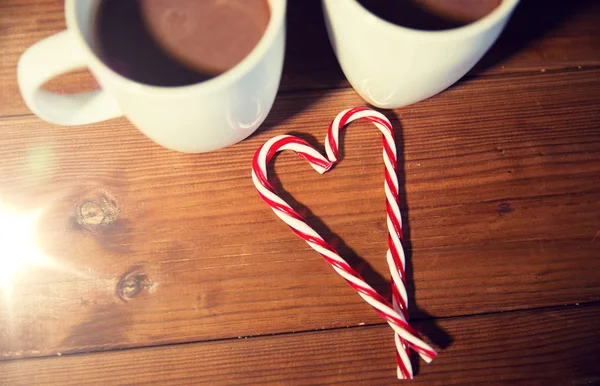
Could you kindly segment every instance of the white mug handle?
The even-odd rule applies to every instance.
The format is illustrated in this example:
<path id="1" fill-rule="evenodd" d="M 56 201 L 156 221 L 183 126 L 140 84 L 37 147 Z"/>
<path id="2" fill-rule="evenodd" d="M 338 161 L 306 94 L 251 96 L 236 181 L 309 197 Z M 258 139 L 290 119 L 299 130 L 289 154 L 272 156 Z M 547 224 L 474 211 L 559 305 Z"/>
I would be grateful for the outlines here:
<path id="1" fill-rule="evenodd" d="M 70 31 L 66 30 L 41 40 L 27 49 L 20 57 L 17 70 L 17 77 L 20 90 L 25 102 L 32 112 L 41 118 L 49 122 L 64 125 L 79 125 L 102 121 L 123 115 L 115 99 L 102 89 L 94 91 L 61 95 L 42 89 L 43 84 L 55 76 L 78 68 L 87 67 L 85 53 L 75 42 Z"/>

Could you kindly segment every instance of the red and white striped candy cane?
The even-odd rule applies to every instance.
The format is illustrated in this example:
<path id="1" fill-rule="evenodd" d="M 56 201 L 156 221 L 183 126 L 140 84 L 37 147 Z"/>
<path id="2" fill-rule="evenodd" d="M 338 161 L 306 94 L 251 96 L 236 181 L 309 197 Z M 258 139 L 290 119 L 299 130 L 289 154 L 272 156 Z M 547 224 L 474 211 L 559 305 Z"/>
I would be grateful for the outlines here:
<path id="1" fill-rule="evenodd" d="M 378 112 L 364 108 L 355 108 L 343 111 L 331 122 L 326 139 L 326 152 L 330 161 L 334 163 L 338 161 L 339 143 L 339 134 L 342 129 L 354 120 L 363 119 L 369 120 L 381 131 L 383 138 L 383 155 L 385 167 L 385 185 L 388 237 L 389 248 L 386 254 L 386 258 L 392 278 L 391 283 L 393 309 L 402 316 L 404 321 L 408 323 L 409 318 L 408 309 L 408 298 L 405 283 L 405 256 L 402 245 L 403 238 L 402 231 L 402 222 L 399 205 L 399 185 L 397 175 L 397 154 L 393 128 L 387 117 Z M 396 333 L 394 336 L 396 348 L 397 370 L 397 376 L 401 379 L 413 379 L 413 374 L 408 344 Z"/>
<path id="2" fill-rule="evenodd" d="M 406 292 L 403 281 L 404 275 L 404 257 L 401 244 L 401 223 L 398 202 L 398 183 L 396 173 L 396 149 L 391 125 L 385 116 L 374 111 L 359 108 L 345 111 L 339 114 L 330 126 L 326 144 L 329 160 L 324 157 L 304 140 L 291 136 L 277 136 L 266 142 L 256 153 L 253 159 L 252 178 L 260 196 L 271 208 L 277 216 L 290 226 L 292 230 L 328 261 L 336 272 L 344 278 L 358 293 L 368 303 L 386 320 L 395 331 L 398 356 L 399 377 L 406 378 L 413 377 L 407 353 L 408 346 L 418 352 L 425 361 L 429 362 L 437 355 L 433 349 L 421 339 L 416 331 L 407 324 L 406 299 Z M 286 202 L 278 196 L 267 177 L 267 164 L 277 152 L 290 149 L 308 161 L 317 172 L 325 174 L 337 160 L 339 132 L 347 123 L 360 118 L 366 119 L 374 123 L 384 133 L 384 161 L 386 165 L 386 189 L 390 251 L 386 255 L 392 273 L 394 300 L 395 306 L 391 305 L 369 285 L 364 280 L 320 235 L 309 226 L 305 219 Z"/>

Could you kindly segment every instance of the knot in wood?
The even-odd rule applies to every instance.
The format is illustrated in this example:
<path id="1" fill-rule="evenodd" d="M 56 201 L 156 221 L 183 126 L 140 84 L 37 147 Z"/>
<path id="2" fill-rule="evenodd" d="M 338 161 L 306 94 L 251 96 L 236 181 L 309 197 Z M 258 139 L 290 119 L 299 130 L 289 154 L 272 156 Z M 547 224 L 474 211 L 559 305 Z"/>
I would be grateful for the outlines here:
<path id="1" fill-rule="evenodd" d="M 116 292 L 118 297 L 125 301 L 129 300 L 133 298 L 140 293 L 143 289 L 152 287 L 152 282 L 148 280 L 147 275 L 136 270 L 128 273 L 122 277 L 117 285 Z"/>
<path id="2" fill-rule="evenodd" d="M 105 219 L 105 215 L 100 205 L 92 201 L 86 201 L 80 206 L 79 211 L 79 217 L 84 225 L 98 225 L 102 223 Z"/>
<path id="3" fill-rule="evenodd" d="M 102 193 L 98 193 L 94 196 L 89 196 L 82 200 L 76 205 L 75 216 L 77 223 L 87 230 L 94 231 L 101 231 L 106 228 L 113 227 L 119 216 L 119 209 L 115 200 Z"/>
<path id="4" fill-rule="evenodd" d="M 134 277 L 130 277 L 132 278 L 127 278 L 123 280 L 119 283 L 119 289 L 118 287 L 119 294 L 121 298 L 132 298 L 139 293 L 141 288 L 139 280 Z"/>

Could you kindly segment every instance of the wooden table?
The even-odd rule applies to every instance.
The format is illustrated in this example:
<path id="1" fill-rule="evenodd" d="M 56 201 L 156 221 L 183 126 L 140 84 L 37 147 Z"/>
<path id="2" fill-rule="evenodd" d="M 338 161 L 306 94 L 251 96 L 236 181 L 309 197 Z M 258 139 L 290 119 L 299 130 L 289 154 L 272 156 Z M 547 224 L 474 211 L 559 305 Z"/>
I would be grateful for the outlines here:
<path id="1" fill-rule="evenodd" d="M 249 140 L 210 154 L 185 155 L 159 148 L 123 118 L 81 127 L 59 127 L 34 117 L 20 99 L 15 78 L 17 58 L 31 44 L 64 28 L 62 0 L 3 0 L 0 5 L 0 142 L 1 260 L 16 261 L 34 253 L 51 258 L 51 264 L 31 264 L 14 273 L 0 300 L 0 384 L 238 384 L 396 384 L 392 329 L 312 250 L 279 221 L 257 195 L 250 179 L 251 157 L 258 146 L 274 135 L 295 132 L 321 148 L 328 123 L 341 109 L 365 105 L 344 78 L 329 46 L 317 0 L 289 0 L 287 56 L 280 94 L 266 123 Z M 441 353 L 430 366 L 414 361 L 418 373 L 413 384 L 515 383 L 589 385 L 600 381 L 600 1 L 523 1 L 502 37 L 480 64 L 455 86 L 430 100 L 385 113 L 395 126 L 400 152 L 401 197 L 409 262 L 408 281 L 412 322 Z M 344 138 L 344 160 L 330 173 L 321 177 L 291 153 L 277 158 L 273 181 L 376 289 L 389 295 L 385 258 L 386 238 L 380 134 L 367 123 L 352 124 Z M 95 87 L 93 79 L 84 71 L 54 79 L 47 88 L 66 93 Z"/>

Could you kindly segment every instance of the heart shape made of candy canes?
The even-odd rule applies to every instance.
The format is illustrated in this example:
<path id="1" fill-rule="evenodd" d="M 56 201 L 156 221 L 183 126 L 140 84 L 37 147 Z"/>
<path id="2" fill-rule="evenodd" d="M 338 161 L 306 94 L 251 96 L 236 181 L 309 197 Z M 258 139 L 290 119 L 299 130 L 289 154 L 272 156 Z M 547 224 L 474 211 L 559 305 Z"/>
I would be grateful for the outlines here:
<path id="1" fill-rule="evenodd" d="M 426 362 L 430 362 L 437 354 L 408 323 L 408 302 L 405 284 L 405 256 L 402 246 L 402 225 L 398 197 L 397 156 L 393 128 L 389 120 L 381 113 L 364 108 L 353 108 L 341 112 L 330 124 L 325 142 L 327 158 L 302 139 L 288 135 L 276 136 L 268 141 L 255 152 L 252 165 L 252 178 L 260 196 L 271 208 L 275 214 L 312 248 L 317 251 L 350 286 L 387 321 L 394 331 L 397 361 L 397 374 L 399 379 L 412 379 L 413 373 L 409 355 L 409 347 L 417 352 Z M 307 161 L 320 174 L 327 172 L 338 161 L 339 143 L 339 133 L 346 125 L 360 118 L 371 122 L 383 133 L 383 155 L 385 167 L 385 186 L 388 238 L 388 249 L 386 258 L 391 274 L 392 304 L 374 290 L 339 254 L 334 247 L 329 244 L 309 225 L 305 219 L 277 194 L 267 177 L 267 165 L 276 153 L 285 150 L 292 150 Z"/>

